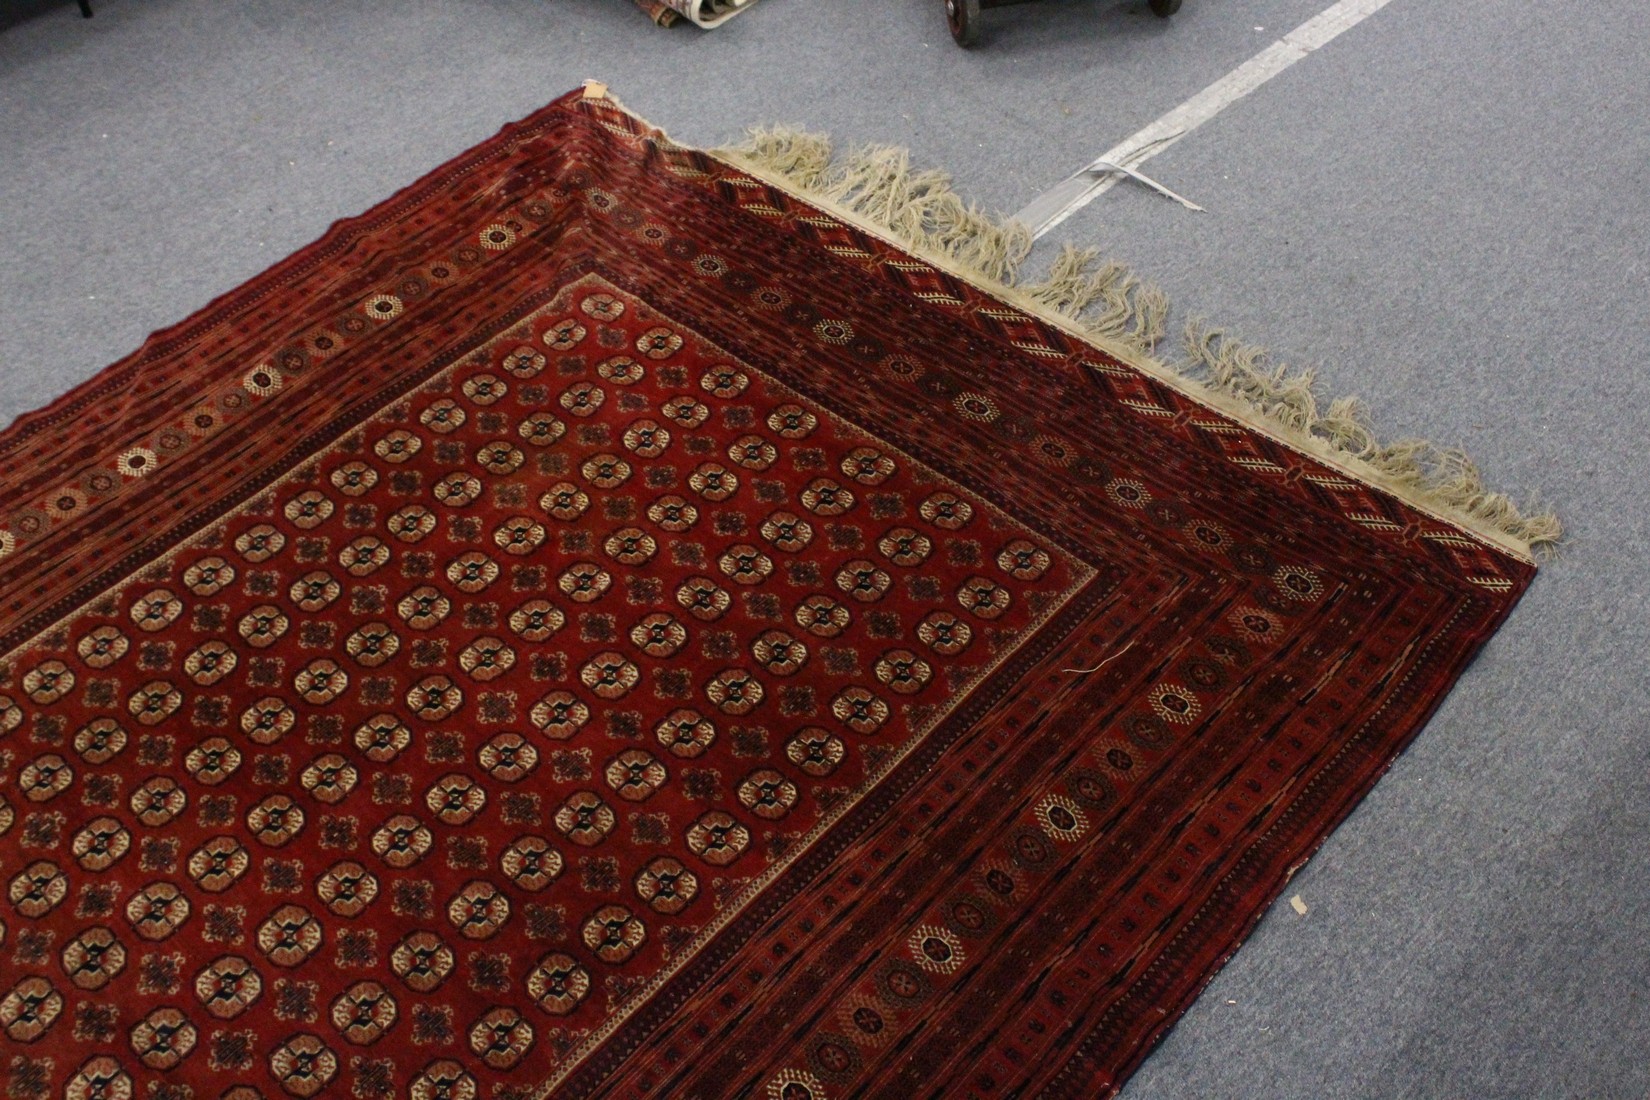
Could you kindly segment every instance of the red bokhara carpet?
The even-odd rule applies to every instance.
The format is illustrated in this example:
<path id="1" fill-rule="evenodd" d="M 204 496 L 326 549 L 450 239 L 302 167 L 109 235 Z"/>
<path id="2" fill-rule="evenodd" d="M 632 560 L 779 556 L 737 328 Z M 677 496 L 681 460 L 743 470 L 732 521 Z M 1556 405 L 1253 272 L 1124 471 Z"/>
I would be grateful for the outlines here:
<path id="1" fill-rule="evenodd" d="M 567 96 L 298 253 L 0 437 L 0 1084 L 21 1100 L 628 1097 L 1097 1096 L 1116 1090 L 1308 856 L 1408 742 L 1535 572 L 1516 540 L 1376 488 L 1341 463 L 1038 317 L 729 161 L 680 147 L 598 94 Z"/>

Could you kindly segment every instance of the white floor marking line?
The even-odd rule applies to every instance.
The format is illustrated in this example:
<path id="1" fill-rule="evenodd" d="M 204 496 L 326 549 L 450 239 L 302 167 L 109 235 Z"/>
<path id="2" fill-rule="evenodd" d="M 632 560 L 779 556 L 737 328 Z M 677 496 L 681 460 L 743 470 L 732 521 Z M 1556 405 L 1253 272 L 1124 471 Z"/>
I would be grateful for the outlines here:
<path id="1" fill-rule="evenodd" d="M 1113 166 L 1133 168 L 1166 149 L 1188 133 L 1298 61 L 1388 4 L 1392 0 L 1341 0 L 1287 34 L 1231 72 L 1103 154 L 1098 159 L 1039 196 L 1014 216 L 1030 228 L 1038 238 L 1124 178 Z"/>

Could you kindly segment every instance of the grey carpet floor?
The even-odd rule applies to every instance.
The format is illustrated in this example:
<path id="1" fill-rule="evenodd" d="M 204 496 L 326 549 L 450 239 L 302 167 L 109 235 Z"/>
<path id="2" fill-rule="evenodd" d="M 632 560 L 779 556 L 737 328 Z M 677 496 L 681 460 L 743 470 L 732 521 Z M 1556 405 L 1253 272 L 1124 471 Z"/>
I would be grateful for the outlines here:
<path id="1" fill-rule="evenodd" d="M 1645 1098 L 1650 1087 L 1650 646 L 1646 569 L 1650 417 L 1650 67 L 1644 64 L 1650 9 L 1634 4 L 1397 0 L 1155 159 L 1150 172 L 1209 208 L 1200 216 L 1143 192 L 1116 188 L 1060 229 L 1155 277 L 1175 297 L 1177 317 L 1206 316 L 1321 372 L 1328 390 L 1368 396 L 1386 430 L 1466 444 L 1499 487 L 1544 493 L 1568 519 L 1571 540 L 1395 769 L 1293 882 L 1309 913 L 1279 905 L 1127 1087 L 1126 1098 Z M 723 142 L 749 122 L 775 121 L 910 146 L 919 160 L 952 169 L 963 192 L 1007 211 L 1234 67 L 1329 0 L 1192 0 L 1167 24 L 1133 0 L 1061 0 L 992 14 L 987 44 L 964 54 L 946 38 L 938 0 L 769 0 L 716 32 L 656 31 L 622 0 L 99 0 L 97 18 L 83 23 L 68 4 L 0 4 L 0 424 L 66 390 L 170 323 L 587 76 L 605 79 L 632 108 L 691 144 Z"/>

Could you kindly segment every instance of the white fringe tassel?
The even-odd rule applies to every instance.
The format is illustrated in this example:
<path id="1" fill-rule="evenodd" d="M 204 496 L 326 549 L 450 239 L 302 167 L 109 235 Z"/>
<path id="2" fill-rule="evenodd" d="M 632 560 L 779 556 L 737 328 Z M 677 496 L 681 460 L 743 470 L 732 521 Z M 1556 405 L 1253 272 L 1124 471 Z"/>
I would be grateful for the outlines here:
<path id="1" fill-rule="evenodd" d="M 1020 283 L 1032 245 L 1030 230 L 1018 222 L 989 215 L 957 195 L 944 172 L 913 169 L 905 149 L 873 145 L 837 157 L 827 136 L 782 128 L 752 129 L 745 144 L 713 154 L 893 242 L 1019 308 L 1086 339 L 1137 369 L 1216 399 L 1207 402 L 1316 457 L 1329 459 L 1356 478 L 1527 557 L 1551 555 L 1563 531 L 1554 512 L 1522 509 L 1505 494 L 1487 490 L 1476 466 L 1464 453 L 1412 438 L 1384 444 L 1377 439 L 1361 401 L 1349 397 L 1324 403 L 1316 390 L 1314 372 L 1270 363 L 1265 352 L 1198 323 L 1187 327 L 1184 361 L 1167 361 L 1152 354 L 1165 333 L 1169 302 L 1163 293 L 1114 262 L 1103 262 L 1097 250 L 1064 245 L 1044 280 Z"/>

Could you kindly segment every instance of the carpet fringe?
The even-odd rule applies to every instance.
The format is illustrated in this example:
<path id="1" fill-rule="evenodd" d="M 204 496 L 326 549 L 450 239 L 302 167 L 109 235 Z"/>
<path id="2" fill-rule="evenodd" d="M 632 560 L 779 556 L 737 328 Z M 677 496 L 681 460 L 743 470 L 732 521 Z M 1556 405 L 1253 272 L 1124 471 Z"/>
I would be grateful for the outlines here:
<path id="1" fill-rule="evenodd" d="M 1351 397 L 1326 401 L 1319 393 L 1315 371 L 1274 363 L 1265 351 L 1198 321 L 1187 325 L 1183 358 L 1156 354 L 1166 329 L 1170 303 L 1162 291 L 1094 249 L 1064 244 L 1041 280 L 1023 282 L 1034 238 L 1024 224 L 989 214 L 958 196 L 944 171 L 913 169 L 906 149 L 874 144 L 839 155 L 826 135 L 779 127 L 751 129 L 744 143 L 712 154 L 837 214 L 1023 310 L 1072 332 L 1143 372 L 1172 383 L 1190 395 L 1415 506 L 1532 559 L 1551 556 L 1563 534 L 1557 515 L 1531 501 L 1521 507 L 1506 494 L 1488 490 L 1477 467 L 1464 452 L 1412 438 L 1382 443 L 1372 427 L 1364 403 Z"/>

